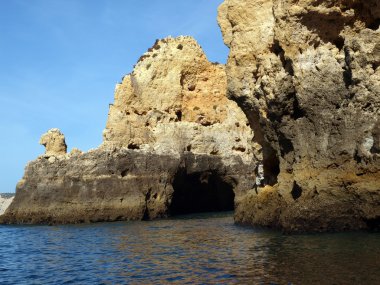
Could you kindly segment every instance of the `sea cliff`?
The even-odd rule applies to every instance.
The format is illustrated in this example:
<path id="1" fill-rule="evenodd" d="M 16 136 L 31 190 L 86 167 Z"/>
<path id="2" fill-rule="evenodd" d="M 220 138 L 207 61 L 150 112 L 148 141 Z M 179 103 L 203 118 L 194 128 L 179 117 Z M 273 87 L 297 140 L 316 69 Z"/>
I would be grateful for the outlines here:
<path id="1" fill-rule="evenodd" d="M 115 101 L 110 107 L 102 144 L 97 149 L 84 153 L 75 149 L 68 154 L 64 136 L 58 129 L 50 130 L 40 141 L 46 148 L 46 153 L 27 165 L 24 177 L 18 184 L 14 201 L 0 220 L 4 223 L 67 223 L 158 218 L 185 212 L 235 209 L 235 222 L 277 228 L 290 232 L 340 231 L 378 228 L 380 224 L 380 134 L 379 119 L 380 97 L 380 6 L 376 0 L 359 1 L 345 0 L 330 1 L 308 0 L 226 0 L 219 8 L 218 19 L 226 45 L 231 49 L 226 66 L 209 62 L 199 45 L 190 37 L 167 38 L 157 41 L 138 61 L 132 73 L 125 76 L 115 89 Z"/>
<path id="2" fill-rule="evenodd" d="M 158 41 L 140 58 L 132 73 L 125 76 L 115 89 L 115 102 L 110 105 L 108 119 L 103 135 L 103 143 L 96 149 L 84 152 L 74 148 L 68 154 L 65 137 L 59 129 L 52 129 L 42 136 L 40 142 L 46 149 L 45 154 L 28 164 L 23 178 L 17 185 L 15 200 L 1 219 L 4 223 L 72 223 L 106 221 L 151 219 L 166 217 L 170 215 L 204 211 L 232 210 L 247 191 L 255 187 L 257 164 L 261 155 L 261 147 L 251 141 L 254 135 L 242 110 L 226 96 L 227 82 L 224 65 L 209 62 L 197 42 L 191 37 L 169 38 Z"/>
<path id="3" fill-rule="evenodd" d="M 380 90 L 380 6 L 377 0 L 350 1 L 288 0 L 227 0 L 220 6 L 218 20 L 224 36 L 225 44 L 231 49 L 226 69 L 228 81 L 228 96 L 237 102 L 247 116 L 255 133 L 254 140 L 263 147 L 264 187 L 257 192 L 251 192 L 236 210 L 236 222 L 282 228 L 288 231 L 317 231 L 366 229 L 380 226 L 380 134 L 379 130 Z"/>

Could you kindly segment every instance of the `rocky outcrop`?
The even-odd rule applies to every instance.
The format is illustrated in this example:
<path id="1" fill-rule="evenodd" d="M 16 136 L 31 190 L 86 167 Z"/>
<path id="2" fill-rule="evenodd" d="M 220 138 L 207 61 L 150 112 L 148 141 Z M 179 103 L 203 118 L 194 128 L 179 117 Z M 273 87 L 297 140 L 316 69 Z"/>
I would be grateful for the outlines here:
<path id="1" fill-rule="evenodd" d="M 14 201 L 0 220 L 4 223 L 66 223 L 156 218 L 195 211 L 235 209 L 235 220 L 240 223 L 280 228 L 288 232 L 349 230 L 378 228 L 380 224 L 380 128 L 379 119 L 380 97 L 380 7 L 377 0 L 299 0 L 227 0 L 219 7 L 219 22 L 230 55 L 226 66 L 209 62 L 198 44 L 190 37 L 169 38 L 157 41 L 140 59 L 131 74 L 125 76 L 115 90 L 115 101 L 110 107 L 102 145 L 98 148 L 85 153 L 75 149 L 68 154 L 63 134 L 55 128 L 41 138 L 41 143 L 46 146 L 46 154 L 28 164 L 23 178 L 19 183 Z"/>
<path id="2" fill-rule="evenodd" d="M 45 147 L 45 154 L 48 156 L 56 156 L 65 155 L 67 151 L 67 147 L 64 136 L 59 129 L 53 128 L 55 129 L 51 129 L 46 133 L 41 136 L 40 141 L 39 143 Z"/>
<path id="3" fill-rule="evenodd" d="M 235 216 L 237 222 L 283 228 L 288 231 L 316 231 L 366 229 L 380 226 L 380 162 L 379 139 L 380 77 L 380 6 L 378 1 L 353 1 L 349 0 L 333 1 L 305 0 L 300 1 L 284 0 L 227 0 L 219 7 L 219 21 L 225 42 L 231 49 L 226 69 L 228 81 L 228 94 L 245 112 L 255 133 L 255 141 L 262 146 L 264 178 L 263 187 L 249 193 L 238 206 Z"/>
<path id="4" fill-rule="evenodd" d="M 177 155 L 185 150 L 198 154 L 207 154 L 227 157 L 233 155 L 238 155 L 248 162 L 260 154 L 260 146 L 252 143 L 253 134 L 248 124 L 248 120 L 237 104 L 226 97 L 227 82 L 224 65 L 209 62 L 201 48 L 192 37 L 179 37 L 174 39 L 170 37 L 159 41 L 142 56 L 131 74 L 124 76 L 122 82 L 116 86 L 114 103 L 110 107 L 106 128 L 103 133 L 104 139 L 104 145 L 151 151 L 164 154 L 172 153 Z"/>
<path id="5" fill-rule="evenodd" d="M 100 148 L 84 153 L 74 148 L 68 155 L 63 134 L 57 129 L 51 130 L 41 138 L 41 144 L 45 145 L 47 153 L 27 165 L 23 179 L 18 184 L 14 201 L 0 221 L 4 223 L 69 223 L 126 220 L 152 219 L 177 214 L 214 210 L 233 210 L 234 206 L 244 194 L 255 186 L 255 162 L 261 154 L 261 147 L 252 141 L 253 133 L 244 114 L 237 104 L 226 97 L 227 82 L 224 65 L 210 63 L 195 40 L 189 37 L 161 39 L 142 56 L 131 74 L 125 76 L 115 90 L 115 102 L 110 107 L 106 128 L 103 134 L 104 140 Z"/>
<path id="6" fill-rule="evenodd" d="M 241 196 L 251 184 L 252 178 L 249 167 L 245 165 L 239 157 L 232 158 L 228 166 L 215 156 L 211 158 L 207 155 L 196 155 L 188 152 L 177 158 L 169 155 L 161 155 L 122 148 L 110 150 L 98 149 L 67 158 L 60 158 L 53 162 L 43 156 L 28 164 L 23 179 L 18 183 L 15 200 L 0 221 L 4 223 L 43 224 L 94 222 L 107 221 L 153 219 L 194 210 L 232 210 L 234 196 Z M 196 187 L 203 187 L 204 193 L 195 193 L 191 186 Z M 189 185 L 187 189 L 184 184 Z"/>

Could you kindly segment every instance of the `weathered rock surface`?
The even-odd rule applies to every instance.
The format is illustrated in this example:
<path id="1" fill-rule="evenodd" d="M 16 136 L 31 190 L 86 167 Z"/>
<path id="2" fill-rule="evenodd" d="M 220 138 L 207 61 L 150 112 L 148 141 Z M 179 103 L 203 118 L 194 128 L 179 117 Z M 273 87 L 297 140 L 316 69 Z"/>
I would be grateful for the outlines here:
<path id="1" fill-rule="evenodd" d="M 67 151 L 67 147 L 64 136 L 59 129 L 53 128 L 55 129 L 51 129 L 46 133 L 41 136 L 40 141 L 39 143 L 44 146 L 45 146 L 45 154 L 48 156 L 56 156 L 65 155 Z"/>
<path id="2" fill-rule="evenodd" d="M 133 71 L 116 86 L 114 103 L 110 107 L 103 143 L 98 149 L 84 153 L 74 148 L 68 155 L 63 133 L 56 129 L 50 131 L 40 139 L 46 150 L 46 154 L 28 164 L 24 177 L 19 183 L 14 201 L 0 220 L 4 223 L 67 223 L 137 219 L 150 219 L 194 211 L 235 209 L 235 220 L 240 223 L 280 228 L 290 232 L 351 230 L 379 228 L 380 222 L 380 126 L 379 122 L 380 96 L 380 6 L 377 0 L 227 0 L 219 7 L 219 23 L 230 52 L 227 66 L 210 63 L 197 43 L 190 37 L 169 38 L 159 41 L 140 58 Z"/>
<path id="3" fill-rule="evenodd" d="M 121 83 L 116 86 L 114 103 L 110 107 L 103 144 L 97 149 L 84 153 L 75 148 L 67 155 L 64 136 L 58 129 L 51 130 L 41 138 L 41 144 L 46 145 L 46 154 L 28 164 L 23 178 L 18 184 L 14 201 L 0 221 L 4 223 L 68 223 L 125 220 L 152 219 L 182 213 L 216 210 L 233 210 L 235 201 L 244 196 L 247 189 L 253 189 L 255 182 L 256 157 L 261 157 L 261 147 L 252 141 L 253 133 L 243 112 L 236 103 L 226 98 L 227 82 L 224 66 L 209 62 L 198 44 L 190 36 L 160 40 L 141 57 L 132 73 L 124 77 Z"/>
<path id="4" fill-rule="evenodd" d="M 196 154 L 206 154 L 224 156 L 239 155 L 247 162 L 252 161 L 254 154 L 260 156 L 260 146 L 251 143 L 253 134 L 248 124 L 248 120 L 237 104 L 226 97 L 227 82 L 224 65 L 209 62 L 201 48 L 193 38 L 189 37 L 159 39 L 140 59 L 132 73 L 124 77 L 121 83 L 116 86 L 114 104 L 110 106 L 109 114 L 106 128 L 104 132 L 104 145 L 148 150 L 163 154 L 172 153 L 178 154 L 186 150 Z"/>
<path id="5" fill-rule="evenodd" d="M 62 158 L 52 162 L 47 158 L 43 156 L 28 164 L 24 177 L 18 184 L 15 200 L 0 219 L 4 223 L 71 223 L 128 220 L 152 219 L 169 216 L 171 214 L 182 213 L 181 209 L 188 209 L 202 210 L 202 206 L 207 210 L 233 209 L 233 195 L 239 196 L 252 186 L 250 168 L 245 165 L 239 157 L 235 156 L 227 167 L 220 158 L 206 155 L 197 155 L 187 152 L 178 158 L 139 151 L 124 149 L 98 149 L 69 158 Z M 191 190 L 183 188 L 183 183 L 194 187 L 205 186 L 203 196 L 198 195 L 197 204 L 191 205 L 192 199 L 197 197 Z"/>
<path id="6" fill-rule="evenodd" d="M 235 215 L 237 222 L 283 228 L 288 231 L 317 231 L 363 229 L 378 227 L 380 220 L 380 154 L 379 150 L 380 70 L 380 6 L 377 0 L 350 1 L 288 0 L 227 0 L 219 7 L 219 21 L 226 43 L 231 49 L 226 69 L 228 81 L 228 94 L 245 112 L 255 133 L 255 141 L 263 147 L 264 187 L 247 195 L 238 205 Z"/>
<path id="7" fill-rule="evenodd" d="M 14 198 L 14 195 L 6 194 L 0 194 L 0 215 L 4 214 L 5 211 L 9 206 L 12 202 Z"/>

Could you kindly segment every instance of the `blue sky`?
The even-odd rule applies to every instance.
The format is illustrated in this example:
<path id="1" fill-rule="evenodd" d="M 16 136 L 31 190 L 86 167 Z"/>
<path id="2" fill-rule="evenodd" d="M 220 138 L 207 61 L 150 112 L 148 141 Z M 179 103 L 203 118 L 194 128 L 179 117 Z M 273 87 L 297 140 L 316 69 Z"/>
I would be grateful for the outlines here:
<path id="1" fill-rule="evenodd" d="M 0 192 L 14 192 L 16 183 L 22 177 L 25 164 L 44 152 L 44 148 L 38 144 L 40 136 L 49 129 L 56 127 L 61 129 L 65 135 L 69 150 L 74 146 L 84 150 L 97 147 L 102 142 L 102 131 L 105 127 L 108 110 L 108 103 L 112 103 L 114 86 L 123 76 L 131 71 L 138 58 L 153 44 L 156 39 L 168 36 L 190 35 L 196 38 L 203 48 L 210 60 L 225 63 L 228 51 L 224 45 L 216 19 L 217 7 L 223 0 L 32 0 L 0 0 L 0 174 Z"/>

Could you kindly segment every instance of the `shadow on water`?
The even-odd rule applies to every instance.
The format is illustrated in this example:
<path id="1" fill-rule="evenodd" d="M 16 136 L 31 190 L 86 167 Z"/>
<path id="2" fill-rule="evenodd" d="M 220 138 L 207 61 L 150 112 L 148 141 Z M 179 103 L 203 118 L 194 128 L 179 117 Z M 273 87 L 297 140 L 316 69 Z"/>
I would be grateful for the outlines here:
<path id="1" fill-rule="evenodd" d="M 199 213 L 162 220 L 146 222 L 121 222 L 102 224 L 42 227 L 18 227 L 4 226 L 0 227 L 0 284 L 169 284 L 368 284 L 380 284 L 380 233 L 359 233 L 296 235 L 283 235 L 278 232 L 262 230 L 238 226 L 233 223 L 232 212 L 227 213 Z"/>

